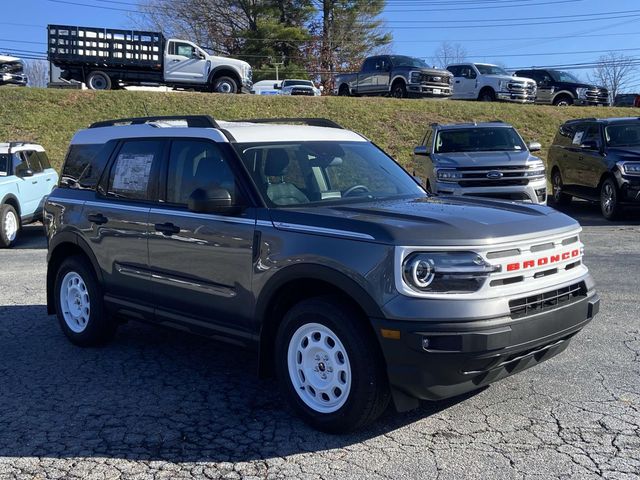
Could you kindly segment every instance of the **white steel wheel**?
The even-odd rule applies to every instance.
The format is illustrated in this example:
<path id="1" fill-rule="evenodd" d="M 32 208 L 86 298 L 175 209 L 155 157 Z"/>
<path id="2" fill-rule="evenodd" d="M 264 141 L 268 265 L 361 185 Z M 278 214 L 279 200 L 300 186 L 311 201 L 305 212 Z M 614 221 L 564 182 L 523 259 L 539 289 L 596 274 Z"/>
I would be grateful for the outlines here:
<path id="1" fill-rule="evenodd" d="M 15 212 L 7 208 L 3 220 L 3 227 L 6 238 L 10 244 L 16 239 L 19 227 L 19 222 L 17 216 Z"/>
<path id="2" fill-rule="evenodd" d="M 302 401 L 313 410 L 320 413 L 333 413 L 340 409 L 348 399 L 351 388 L 352 376 L 351 366 L 347 352 L 339 337 L 330 329 L 326 326 L 318 323 L 309 323 L 299 327 L 291 337 L 288 348 L 287 360 L 289 377 L 295 390 Z"/>
<path id="3" fill-rule="evenodd" d="M 60 285 L 59 295 L 61 312 L 65 322 L 69 329 L 75 333 L 82 333 L 86 328 L 90 319 L 91 307 L 90 298 L 88 290 L 84 280 L 79 274 L 74 271 L 70 271 L 64 277 Z"/>

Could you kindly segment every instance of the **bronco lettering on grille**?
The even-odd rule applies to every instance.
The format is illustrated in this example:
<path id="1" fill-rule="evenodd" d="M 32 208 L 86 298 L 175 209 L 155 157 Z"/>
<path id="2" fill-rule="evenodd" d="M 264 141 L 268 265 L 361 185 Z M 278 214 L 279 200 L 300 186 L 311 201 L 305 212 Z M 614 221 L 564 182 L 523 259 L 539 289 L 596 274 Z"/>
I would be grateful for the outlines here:
<path id="1" fill-rule="evenodd" d="M 506 265 L 506 271 L 513 271 L 524 270 L 557 263 L 575 258 L 580 256 L 580 249 L 575 249 L 573 250 L 536 259 L 527 260 L 522 262 L 515 262 Z"/>

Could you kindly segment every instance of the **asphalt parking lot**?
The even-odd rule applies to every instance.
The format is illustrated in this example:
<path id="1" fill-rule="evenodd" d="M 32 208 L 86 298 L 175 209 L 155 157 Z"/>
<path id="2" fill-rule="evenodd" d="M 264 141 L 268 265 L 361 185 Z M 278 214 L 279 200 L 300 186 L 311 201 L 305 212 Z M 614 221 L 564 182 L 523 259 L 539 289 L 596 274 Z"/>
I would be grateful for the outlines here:
<path id="1" fill-rule="evenodd" d="M 329 436 L 309 429 L 285 409 L 273 381 L 256 379 L 254 359 L 239 350 L 185 334 L 133 323 L 121 327 L 114 342 L 102 349 L 82 349 L 72 346 L 61 333 L 54 317 L 46 316 L 44 284 L 46 245 L 39 226 L 28 227 L 15 250 L 0 250 L 0 478 L 180 479 L 185 478 L 367 478 L 512 479 L 589 478 L 638 479 L 640 472 L 640 212 L 634 212 L 625 220 L 613 223 L 602 220 L 596 207 L 580 202 L 566 210 L 583 223 L 586 260 L 596 280 L 603 303 L 600 315 L 574 340 L 565 354 L 466 397 L 438 403 L 424 403 L 420 409 L 401 415 L 390 411 L 369 429 L 349 436 Z"/>

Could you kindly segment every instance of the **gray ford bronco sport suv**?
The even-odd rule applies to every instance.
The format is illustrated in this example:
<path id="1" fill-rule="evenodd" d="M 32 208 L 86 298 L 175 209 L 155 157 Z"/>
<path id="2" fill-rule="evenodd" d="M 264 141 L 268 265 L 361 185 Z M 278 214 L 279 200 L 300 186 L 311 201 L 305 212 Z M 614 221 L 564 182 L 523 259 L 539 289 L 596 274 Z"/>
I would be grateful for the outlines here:
<path id="1" fill-rule="evenodd" d="M 537 364 L 561 352 L 598 311 L 599 299 L 583 259 L 579 224 L 563 214 L 543 206 L 429 195 L 393 160 L 364 137 L 323 119 L 291 119 L 218 122 L 205 116 L 128 119 L 97 123 L 73 136 L 59 185 L 45 203 L 45 220 L 49 243 L 47 285 L 49 314 L 57 314 L 62 330 L 75 345 L 101 345 L 113 337 L 120 320 L 135 319 L 191 331 L 257 351 L 261 375 L 275 374 L 288 401 L 306 422 L 326 432 L 343 432 L 360 428 L 377 418 L 392 399 L 398 411 L 416 407 L 419 399 L 437 400 L 470 391 Z"/>

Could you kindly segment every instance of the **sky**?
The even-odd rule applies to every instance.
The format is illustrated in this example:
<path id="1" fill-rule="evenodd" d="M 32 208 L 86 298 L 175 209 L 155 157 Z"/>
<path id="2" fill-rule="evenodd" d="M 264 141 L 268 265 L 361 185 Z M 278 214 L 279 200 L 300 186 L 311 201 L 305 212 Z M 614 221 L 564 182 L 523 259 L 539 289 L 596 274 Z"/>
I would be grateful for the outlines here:
<path id="1" fill-rule="evenodd" d="M 444 41 L 461 44 L 467 52 L 468 60 L 496 63 L 512 69 L 519 67 L 585 64 L 592 63 L 608 51 L 616 51 L 635 58 L 640 58 L 640 0 L 634 0 L 490 0 L 387 0 L 387 5 L 382 15 L 386 28 L 392 33 L 394 40 L 390 48 L 394 53 L 414 56 L 430 59 L 438 45 Z M 0 52 L 8 52 L 22 57 L 35 56 L 46 49 L 46 24 L 54 23 L 120 28 L 133 28 L 137 0 L 1 0 L 3 13 L 0 17 Z M 640 66 L 629 86 L 629 90 L 640 91 Z M 573 69 L 572 73 L 583 79 L 591 72 L 587 69 Z"/>

